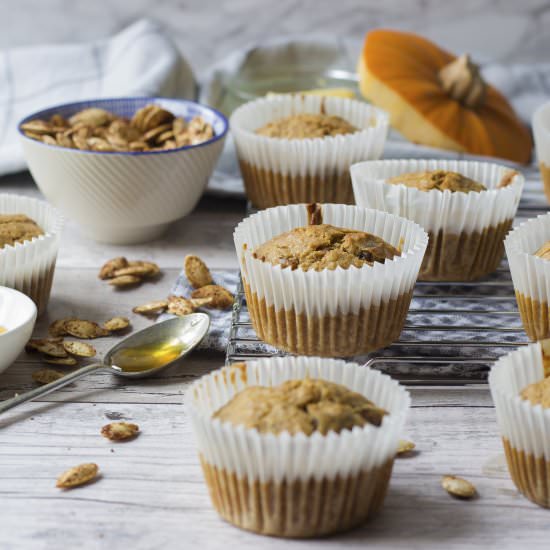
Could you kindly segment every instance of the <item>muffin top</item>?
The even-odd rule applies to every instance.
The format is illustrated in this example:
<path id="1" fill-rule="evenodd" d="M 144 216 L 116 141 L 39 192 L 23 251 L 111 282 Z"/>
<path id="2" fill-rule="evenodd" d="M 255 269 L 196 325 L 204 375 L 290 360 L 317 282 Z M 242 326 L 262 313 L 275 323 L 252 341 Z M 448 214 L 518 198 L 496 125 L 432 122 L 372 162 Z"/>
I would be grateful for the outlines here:
<path id="1" fill-rule="evenodd" d="M 485 186 L 459 173 L 450 171 L 440 170 L 427 171 L 401 174 L 397 176 L 387 179 L 386 182 L 392 184 L 401 184 L 410 187 L 414 187 L 422 191 L 429 191 L 433 190 L 469 193 L 470 192 L 480 192 L 486 190 Z"/>
<path id="2" fill-rule="evenodd" d="M 381 425 L 382 417 L 388 413 L 374 404 L 359 393 L 350 390 L 344 386 L 321 379 L 288 380 L 276 387 L 251 386 L 235 395 L 229 402 L 214 413 L 213 417 L 225 422 L 256 429 L 260 432 L 278 434 L 284 431 L 295 434 L 300 432 L 309 435 L 318 432 L 324 435 L 331 431 L 339 432 L 346 429 L 350 430 L 355 426 L 363 426 L 367 424 Z"/>
<path id="3" fill-rule="evenodd" d="M 331 136 L 355 133 L 360 130 L 339 116 L 323 114 L 300 113 L 273 121 L 256 130 L 256 134 L 274 138 L 294 139 L 321 138 Z"/>
<path id="4" fill-rule="evenodd" d="M 0 214 L 0 250 L 8 245 L 12 245 L 26 241 L 44 234 L 43 230 L 35 221 L 23 214 Z"/>
<path id="5" fill-rule="evenodd" d="M 520 393 L 521 398 L 528 401 L 533 405 L 541 404 L 544 409 L 550 407 L 550 378 L 547 377 L 542 380 L 529 385 L 523 389 Z"/>
<path id="6" fill-rule="evenodd" d="M 550 240 L 544 243 L 534 254 L 534 255 L 539 257 L 545 260 L 550 260 Z"/>
<path id="7" fill-rule="evenodd" d="M 253 253 L 254 257 L 274 265 L 280 265 L 284 268 L 289 267 L 293 270 L 299 268 L 305 271 L 312 269 L 318 271 L 325 269 L 347 268 L 351 266 L 360 267 L 378 262 L 383 263 L 387 259 L 391 259 L 400 255 L 400 251 L 380 237 L 361 231 L 336 227 L 329 224 L 320 224 L 298 227 L 275 237 L 256 248 Z"/>

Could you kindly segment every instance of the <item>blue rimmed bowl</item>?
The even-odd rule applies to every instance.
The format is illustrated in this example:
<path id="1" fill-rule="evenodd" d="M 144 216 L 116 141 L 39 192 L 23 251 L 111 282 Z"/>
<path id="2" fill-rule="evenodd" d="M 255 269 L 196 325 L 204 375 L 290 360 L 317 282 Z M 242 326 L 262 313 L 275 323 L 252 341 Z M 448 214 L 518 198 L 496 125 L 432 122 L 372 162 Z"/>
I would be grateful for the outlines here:
<path id="1" fill-rule="evenodd" d="M 139 97 L 92 100 L 55 106 L 29 115 L 20 122 L 19 129 L 26 159 L 33 177 L 46 198 L 69 217 L 78 222 L 86 235 L 98 241 L 114 244 L 129 244 L 149 241 L 161 235 L 170 224 L 191 212 L 202 194 L 222 151 L 228 128 L 227 119 L 216 110 L 192 101 L 176 99 Z M 99 107 L 129 119 L 137 110 L 153 102 L 187 120 L 199 115 L 214 128 L 214 138 L 202 143 L 168 150 L 145 152 L 109 152 L 87 151 L 46 144 L 25 136 L 20 128 L 22 124 L 32 119 L 48 119 L 56 112 L 66 118 L 87 107 Z"/>

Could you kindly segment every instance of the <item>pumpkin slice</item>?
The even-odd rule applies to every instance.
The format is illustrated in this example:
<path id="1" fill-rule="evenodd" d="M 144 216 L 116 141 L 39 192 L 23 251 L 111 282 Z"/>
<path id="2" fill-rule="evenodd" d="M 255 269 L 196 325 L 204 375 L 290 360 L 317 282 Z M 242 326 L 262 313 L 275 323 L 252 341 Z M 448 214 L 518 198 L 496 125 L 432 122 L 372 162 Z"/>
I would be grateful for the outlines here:
<path id="1" fill-rule="evenodd" d="M 389 113 L 392 126 L 413 142 L 456 151 L 503 158 L 522 163 L 529 162 L 532 150 L 531 136 L 506 99 L 493 87 L 484 82 L 477 67 L 467 55 L 455 57 L 424 38 L 413 34 L 385 29 L 378 29 L 367 34 L 358 66 L 361 93 L 366 98 Z"/>

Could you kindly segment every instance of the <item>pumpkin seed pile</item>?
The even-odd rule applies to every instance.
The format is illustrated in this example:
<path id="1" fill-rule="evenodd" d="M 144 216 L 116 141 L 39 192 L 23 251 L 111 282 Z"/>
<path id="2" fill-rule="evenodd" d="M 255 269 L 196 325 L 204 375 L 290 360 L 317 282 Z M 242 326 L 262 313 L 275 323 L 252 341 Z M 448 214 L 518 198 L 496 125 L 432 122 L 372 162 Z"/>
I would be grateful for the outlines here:
<path id="1" fill-rule="evenodd" d="M 149 104 L 137 111 L 131 119 L 118 116 L 106 110 L 94 107 L 85 109 L 76 113 L 67 120 L 59 114 L 54 114 L 49 120 L 35 119 L 22 124 L 21 129 L 27 137 L 51 145 L 83 150 L 110 152 L 138 152 L 159 151 L 202 143 L 214 137 L 213 127 L 198 115 L 188 122 L 155 104 Z"/>
<path id="2" fill-rule="evenodd" d="M 204 261 L 197 256 L 187 255 L 184 262 L 184 268 L 187 279 L 194 289 L 189 298 L 178 296 L 170 296 L 166 299 L 153 301 L 134 307 L 133 313 L 154 317 L 166 312 L 179 316 L 183 316 L 192 313 L 200 307 L 205 307 L 224 310 L 230 308 L 234 302 L 234 296 L 224 287 L 214 284 L 210 271 Z"/>
<path id="3" fill-rule="evenodd" d="M 115 332 L 124 330 L 130 326 L 130 321 L 124 317 L 114 317 L 101 325 L 92 321 L 73 318 L 67 318 L 53 321 L 49 327 L 50 338 L 33 338 L 26 343 L 25 350 L 29 353 L 40 353 L 44 363 L 64 367 L 77 367 L 79 359 L 93 358 L 97 353 L 95 348 L 90 343 L 74 340 L 64 340 L 65 336 L 88 340 L 108 336 Z M 50 368 L 44 368 L 33 372 L 32 379 L 39 384 L 47 384 L 63 377 L 63 373 Z"/>
<path id="4" fill-rule="evenodd" d="M 147 280 L 153 279 L 160 274 L 160 268 L 156 263 L 141 260 L 133 261 L 129 261 L 124 257 L 118 257 L 107 261 L 100 270 L 98 277 L 103 280 L 107 280 L 109 284 L 117 288 L 136 286 Z"/>

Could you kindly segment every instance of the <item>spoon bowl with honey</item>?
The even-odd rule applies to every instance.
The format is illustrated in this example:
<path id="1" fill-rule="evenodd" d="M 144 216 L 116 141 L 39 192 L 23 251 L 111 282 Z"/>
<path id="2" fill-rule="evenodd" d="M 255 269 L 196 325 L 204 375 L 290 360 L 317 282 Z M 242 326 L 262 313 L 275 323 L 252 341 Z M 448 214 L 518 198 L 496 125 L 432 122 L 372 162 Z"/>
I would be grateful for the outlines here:
<path id="1" fill-rule="evenodd" d="M 0 402 L 0 413 L 19 405 L 48 394 L 98 369 L 108 369 L 116 375 L 131 378 L 141 378 L 156 375 L 176 362 L 192 351 L 202 340 L 208 331 L 210 323 L 209 315 L 202 313 L 193 313 L 182 317 L 174 318 L 153 325 L 129 336 L 118 343 L 108 351 L 102 362 L 87 365 L 55 381 L 10 399 Z"/>

